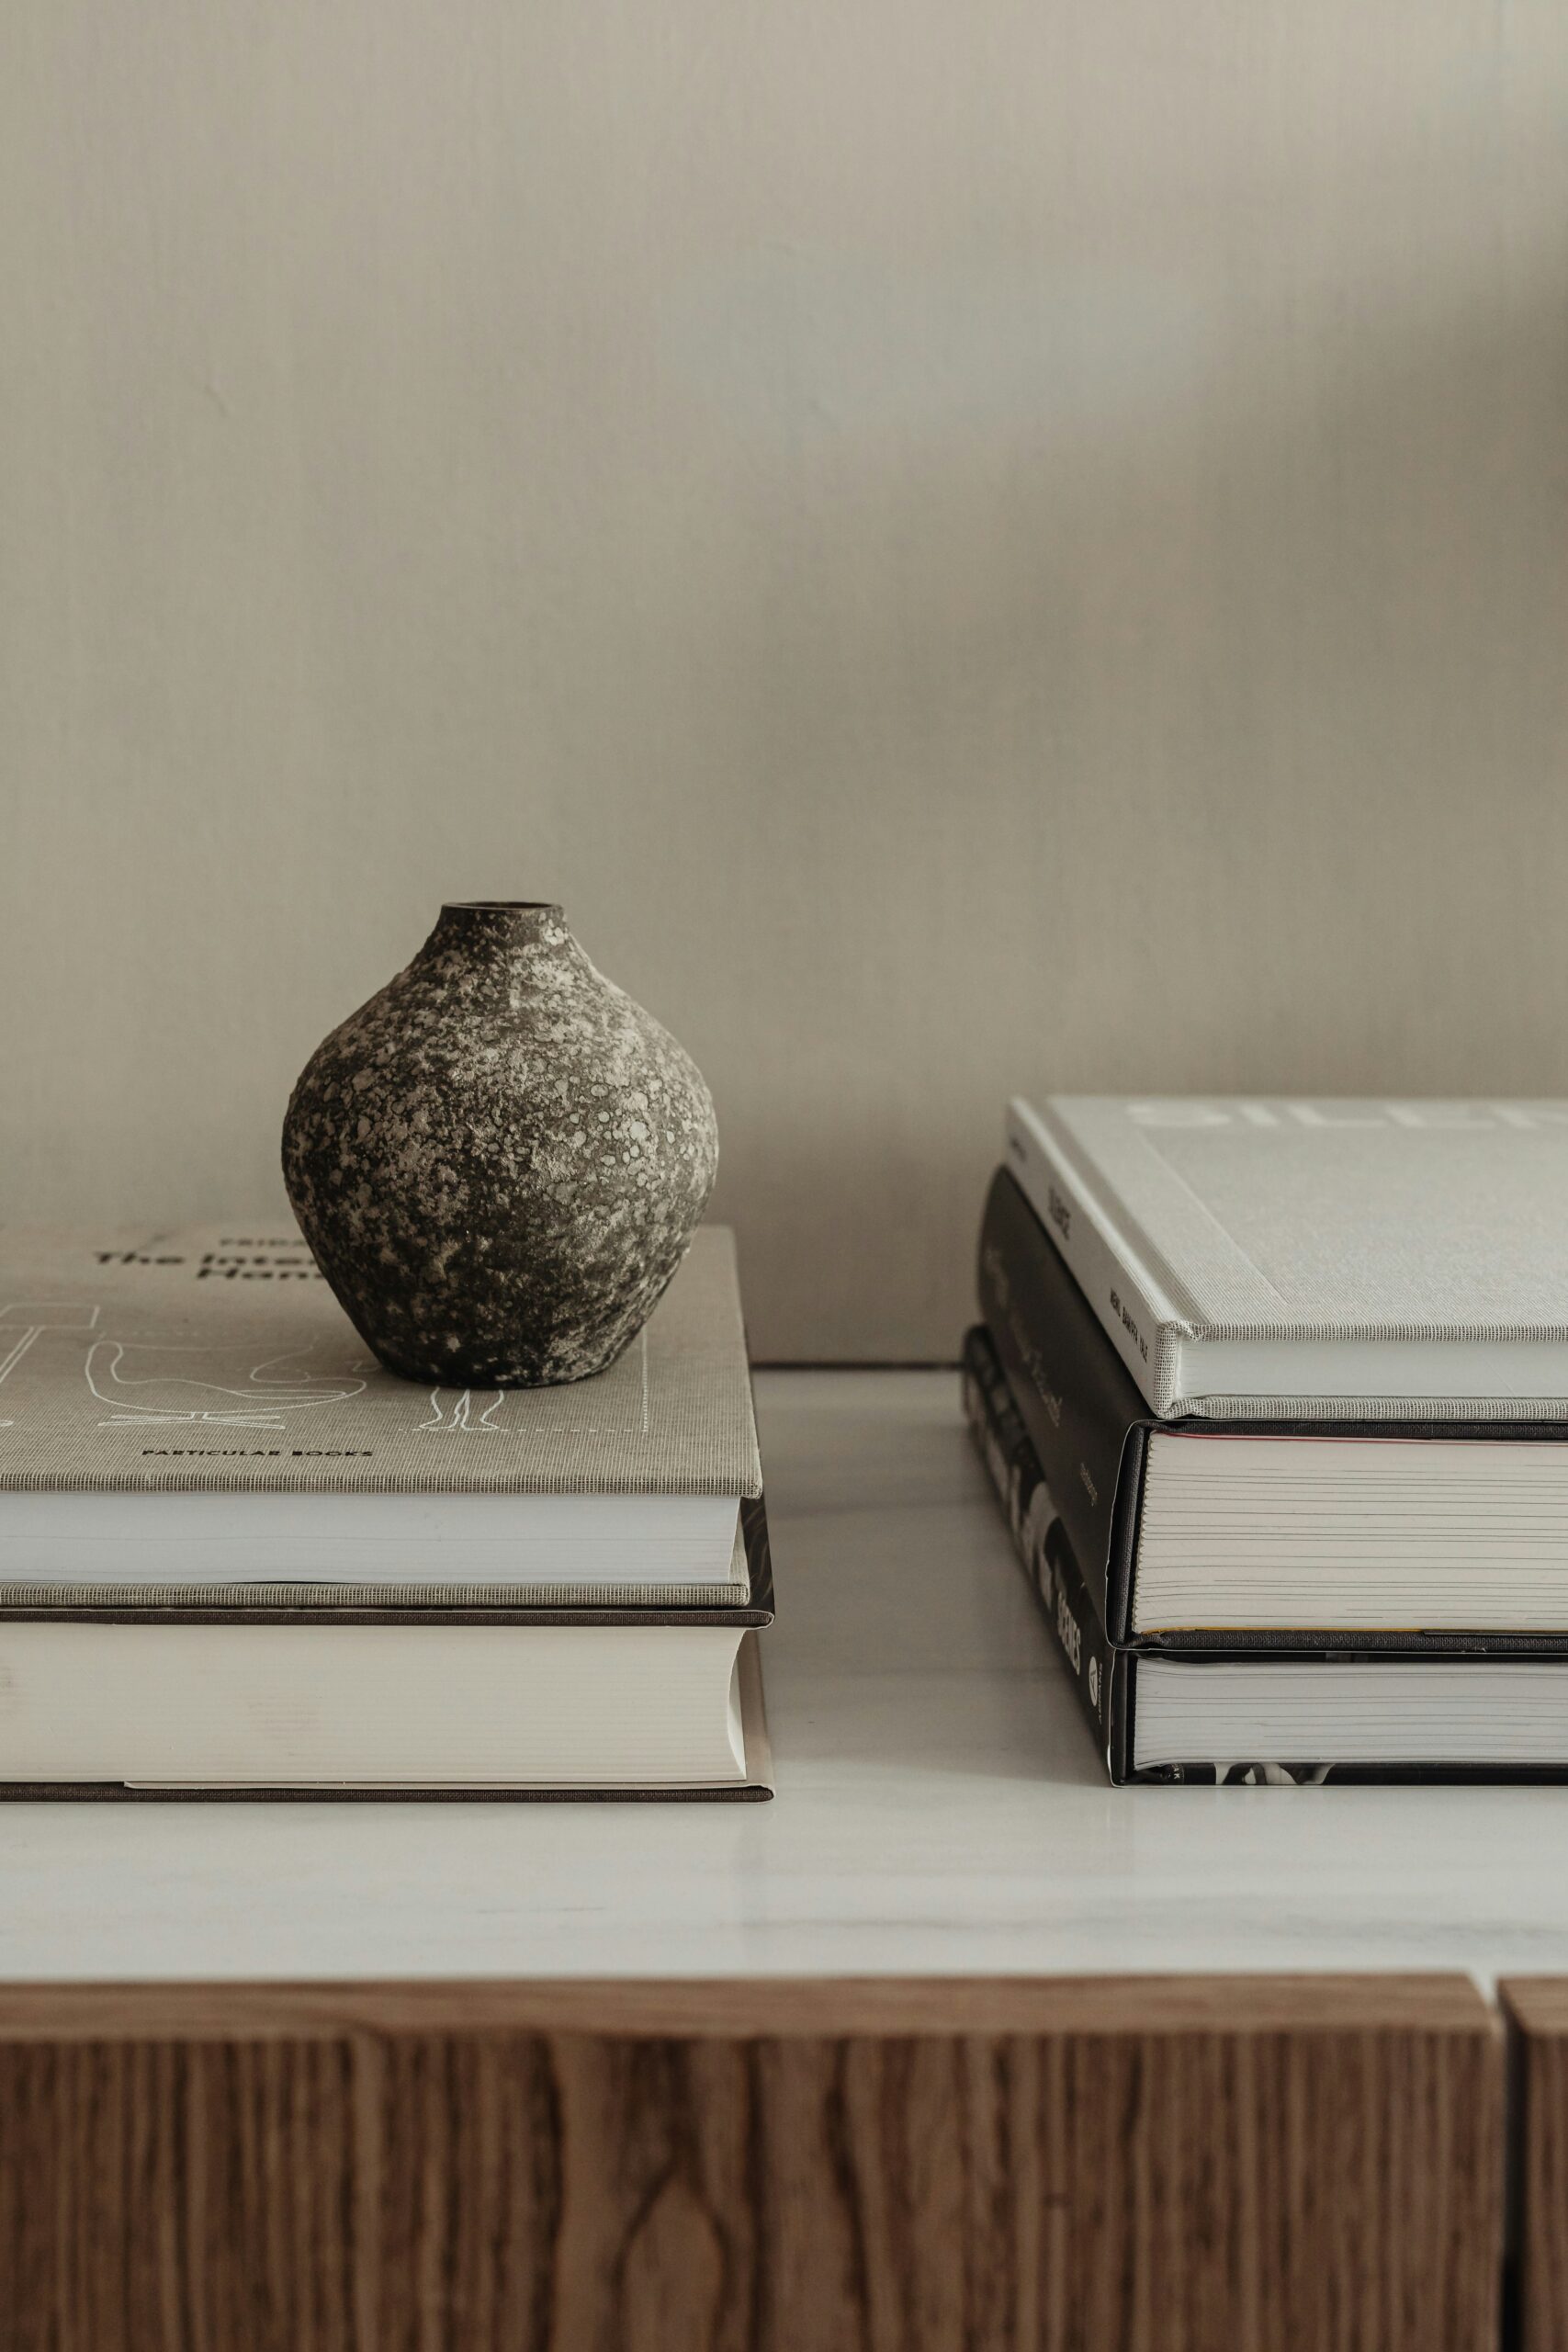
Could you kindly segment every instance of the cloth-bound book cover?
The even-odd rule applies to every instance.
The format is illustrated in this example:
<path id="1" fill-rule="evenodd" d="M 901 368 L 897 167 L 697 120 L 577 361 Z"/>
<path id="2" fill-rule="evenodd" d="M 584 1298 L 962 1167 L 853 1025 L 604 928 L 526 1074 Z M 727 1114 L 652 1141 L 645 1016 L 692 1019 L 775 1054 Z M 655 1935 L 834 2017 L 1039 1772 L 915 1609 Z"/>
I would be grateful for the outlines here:
<path id="1" fill-rule="evenodd" d="M 353 1329 L 298 1234 L 280 1227 L 217 1225 L 165 1231 L 0 1230 L 0 1490 L 19 1489 L 682 1495 L 754 1498 L 762 1490 L 733 1241 L 727 1227 L 703 1227 L 647 1327 L 613 1367 L 589 1382 L 530 1390 L 423 1389 L 383 1370 Z"/>
<path id="2" fill-rule="evenodd" d="M 1504 1421 L 1568 1419 L 1568 1102 L 1057 1097 L 1010 1106 L 1006 1159 L 1150 1407 L 1161 1418 Z"/>

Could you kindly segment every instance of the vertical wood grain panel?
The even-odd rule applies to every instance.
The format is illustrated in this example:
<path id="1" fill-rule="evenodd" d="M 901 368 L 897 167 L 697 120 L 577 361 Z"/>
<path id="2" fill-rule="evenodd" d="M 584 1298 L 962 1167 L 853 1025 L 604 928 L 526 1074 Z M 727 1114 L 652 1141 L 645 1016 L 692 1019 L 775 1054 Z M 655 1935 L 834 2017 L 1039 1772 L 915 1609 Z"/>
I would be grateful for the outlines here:
<path id="1" fill-rule="evenodd" d="M 1513 2230 L 1520 2352 L 1568 2352 L 1568 1977 L 1506 1980 L 1498 1988 L 1513 2037 L 1511 2154 L 1514 2168 Z"/>
<path id="2" fill-rule="evenodd" d="M 1057 2020 L 1030 2030 L 953 2004 L 952 2027 L 877 2030 L 862 1995 L 852 2031 L 791 2014 L 791 1994 L 752 1986 L 747 2030 L 630 2031 L 611 2000 L 596 2033 L 590 1992 L 575 2026 L 463 2027 L 459 1989 L 446 2028 L 362 2015 L 221 2030 L 222 1994 L 209 1991 L 192 2039 L 139 2039 L 134 1995 L 116 2035 L 32 2022 L 25 2038 L 0 2038 L 0 2337 L 10 2352 L 1487 2352 L 1495 2341 L 1501 2180 L 1499 2038 L 1477 1996 L 1438 2018 L 1420 1984 L 1358 2024 L 1353 1988 L 1331 2018 L 1216 1981 L 1211 2015 L 1176 2023 L 1135 1984 L 1090 2019 L 1065 1996 Z"/>

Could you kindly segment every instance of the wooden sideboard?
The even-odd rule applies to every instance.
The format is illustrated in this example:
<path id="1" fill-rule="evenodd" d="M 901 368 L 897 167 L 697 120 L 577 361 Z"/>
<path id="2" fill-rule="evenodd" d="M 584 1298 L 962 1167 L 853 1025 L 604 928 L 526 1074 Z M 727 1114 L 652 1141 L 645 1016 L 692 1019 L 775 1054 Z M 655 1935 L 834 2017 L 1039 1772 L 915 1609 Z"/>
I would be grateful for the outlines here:
<path id="1" fill-rule="evenodd" d="M 1502 2212 L 1502 2045 L 1495 2016 L 1462 1977 L 1217 1978 L 17 1987 L 0 1995 L 0 2338 L 10 2352 L 1040 2352 L 1376 2346 L 1382 2352 L 1488 2352 L 1495 2346 Z"/>

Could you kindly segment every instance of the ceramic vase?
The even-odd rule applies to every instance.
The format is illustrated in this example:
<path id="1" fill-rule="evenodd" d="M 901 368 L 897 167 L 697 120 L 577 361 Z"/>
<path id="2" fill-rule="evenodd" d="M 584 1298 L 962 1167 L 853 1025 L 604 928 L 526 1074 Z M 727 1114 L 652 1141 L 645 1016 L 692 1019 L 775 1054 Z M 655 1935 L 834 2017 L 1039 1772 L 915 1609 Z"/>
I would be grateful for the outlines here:
<path id="1" fill-rule="evenodd" d="M 718 1158 L 715 1109 L 698 1069 L 662 1026 L 592 966 L 553 904 L 484 902 L 446 905 L 414 960 L 322 1042 L 298 1080 L 284 1123 L 283 1164 L 289 1198 L 321 1271 L 359 1331 L 389 1370 L 422 1383 L 482 1387 L 550 1385 L 589 1377 L 611 1364 L 644 1324 L 681 1261 L 710 1194 Z"/>

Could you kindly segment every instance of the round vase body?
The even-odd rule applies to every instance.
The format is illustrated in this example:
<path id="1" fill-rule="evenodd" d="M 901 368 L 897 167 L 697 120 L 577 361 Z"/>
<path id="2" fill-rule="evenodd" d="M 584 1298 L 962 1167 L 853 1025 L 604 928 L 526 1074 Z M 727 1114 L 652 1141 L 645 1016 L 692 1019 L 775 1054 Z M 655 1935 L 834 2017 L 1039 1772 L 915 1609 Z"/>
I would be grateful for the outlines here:
<path id="1" fill-rule="evenodd" d="M 322 1042 L 300 1076 L 284 1120 L 283 1168 L 291 1204 L 322 1272 L 365 1340 L 389 1370 L 426 1384 L 489 1387 L 550 1385 L 587 1377 L 607 1367 L 642 1327 L 682 1260 L 711 1192 L 718 1152 L 712 1099 L 696 1066 L 660 1023 L 594 969 L 554 906 L 499 902 L 447 906 L 411 965 Z"/>

